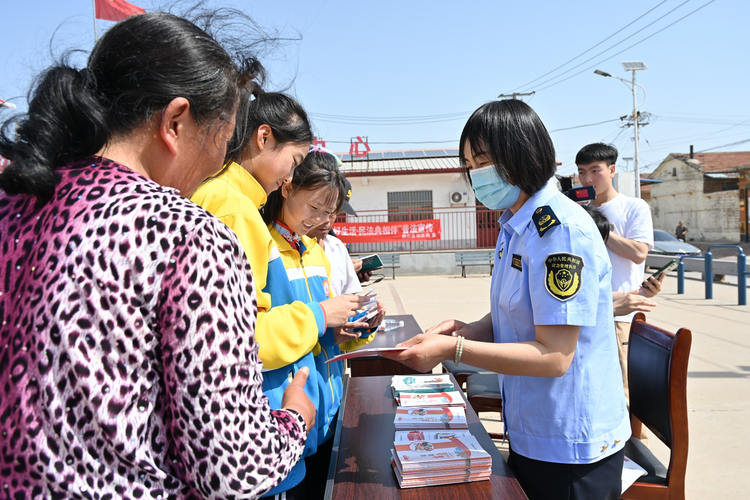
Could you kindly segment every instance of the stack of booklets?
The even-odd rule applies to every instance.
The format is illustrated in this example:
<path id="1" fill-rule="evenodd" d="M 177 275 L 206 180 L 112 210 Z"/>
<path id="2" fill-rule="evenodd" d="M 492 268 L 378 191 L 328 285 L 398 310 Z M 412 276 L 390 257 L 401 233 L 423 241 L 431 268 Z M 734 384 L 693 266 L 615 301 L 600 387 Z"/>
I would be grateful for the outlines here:
<path id="1" fill-rule="evenodd" d="M 408 376 L 393 376 L 391 386 L 392 392 L 398 404 L 404 407 L 457 406 L 465 407 L 466 403 L 461 392 L 455 391 L 455 387 L 448 375 L 410 375 Z"/>
<path id="2" fill-rule="evenodd" d="M 396 411 L 394 422 L 396 430 L 420 430 L 443 429 L 468 429 L 466 414 L 464 409 L 460 407 L 404 408 L 399 406 Z"/>
<path id="3" fill-rule="evenodd" d="M 392 465 L 401 488 L 406 488 L 489 480 L 491 475 L 492 458 L 471 435 L 465 435 L 440 439 L 408 440 L 408 432 L 406 442 L 399 442 L 399 435 L 392 451 Z M 431 432 L 429 437 L 436 438 Z"/>

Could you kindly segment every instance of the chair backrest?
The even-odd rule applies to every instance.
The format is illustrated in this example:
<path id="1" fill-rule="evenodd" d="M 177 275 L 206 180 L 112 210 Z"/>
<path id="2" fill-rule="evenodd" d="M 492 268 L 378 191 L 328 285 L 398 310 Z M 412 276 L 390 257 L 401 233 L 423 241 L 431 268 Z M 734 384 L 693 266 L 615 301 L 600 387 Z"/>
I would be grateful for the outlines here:
<path id="1" fill-rule="evenodd" d="M 645 322 L 645 314 L 637 313 L 633 320 L 630 332 L 628 362 L 628 377 L 630 393 L 630 414 L 647 427 L 672 450 L 668 472 L 668 478 L 673 469 L 684 471 L 687 463 L 688 437 L 687 380 L 688 362 L 692 339 L 691 330 L 684 328 L 679 329 L 675 334 Z"/>

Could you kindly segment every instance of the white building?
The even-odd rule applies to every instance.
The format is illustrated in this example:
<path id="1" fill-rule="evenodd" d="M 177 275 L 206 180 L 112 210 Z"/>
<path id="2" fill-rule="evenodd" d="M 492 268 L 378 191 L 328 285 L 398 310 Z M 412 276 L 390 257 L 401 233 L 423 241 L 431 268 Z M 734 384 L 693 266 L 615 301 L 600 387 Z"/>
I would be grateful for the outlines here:
<path id="1" fill-rule="evenodd" d="M 474 193 L 463 175 L 459 162 L 457 149 L 398 151 L 370 153 L 366 158 L 353 158 L 350 154 L 340 155 L 343 161 L 342 171 L 352 184 L 352 196 L 350 203 L 358 213 L 358 217 L 348 216 L 346 222 L 373 222 L 436 219 L 441 220 L 442 234 L 440 241 L 390 243 L 352 244 L 352 250 L 356 252 L 381 251 L 407 252 L 421 250 L 448 250 L 482 248 L 494 248 L 498 232 L 497 221 L 499 214 L 495 211 L 489 211 L 480 205 L 477 211 Z"/>
<path id="2" fill-rule="evenodd" d="M 740 198 L 739 183 L 739 170 L 750 166 L 750 153 L 745 152 L 719 153 L 671 154 L 651 173 L 651 179 L 663 181 L 651 187 L 651 203 L 654 228 L 672 233 L 681 219 L 689 229 L 688 239 L 692 241 L 718 241 L 737 242 L 744 231 L 744 196 Z"/>

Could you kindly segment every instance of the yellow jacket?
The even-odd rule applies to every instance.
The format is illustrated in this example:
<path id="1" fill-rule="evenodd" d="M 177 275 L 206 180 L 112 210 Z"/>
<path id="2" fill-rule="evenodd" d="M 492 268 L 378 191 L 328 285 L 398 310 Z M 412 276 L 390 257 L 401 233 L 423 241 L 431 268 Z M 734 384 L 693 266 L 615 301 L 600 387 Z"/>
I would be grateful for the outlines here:
<path id="1" fill-rule="evenodd" d="M 239 238 L 251 265 L 257 294 L 258 314 L 255 336 L 260 346 L 259 356 L 266 369 L 275 369 L 291 364 L 313 350 L 326 329 L 326 320 L 322 309 L 318 303 L 297 301 L 292 291 L 277 247 L 258 210 L 266 201 L 267 197 L 261 185 L 240 165 L 231 162 L 218 177 L 210 179 L 200 186 L 191 199 L 217 217 L 233 230 Z"/>

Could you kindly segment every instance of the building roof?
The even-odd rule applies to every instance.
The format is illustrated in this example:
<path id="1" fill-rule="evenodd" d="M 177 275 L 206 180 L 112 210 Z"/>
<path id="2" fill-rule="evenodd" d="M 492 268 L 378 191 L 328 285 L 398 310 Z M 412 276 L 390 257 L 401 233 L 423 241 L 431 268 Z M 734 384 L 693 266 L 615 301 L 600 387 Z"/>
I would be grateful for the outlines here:
<path id="1" fill-rule="evenodd" d="M 740 170 L 750 169 L 750 152 L 720 152 L 718 153 L 694 153 L 694 159 L 690 159 L 689 154 L 677 153 L 671 153 L 671 156 L 681 160 L 691 166 L 700 170 L 705 173 L 719 173 L 736 172 Z"/>
<path id="2" fill-rule="evenodd" d="M 461 172 L 461 167 L 458 158 L 458 149 L 429 149 L 424 150 L 390 151 L 369 153 L 368 157 L 354 158 L 349 154 L 338 154 L 343 163 L 341 169 L 344 174 L 348 176 L 379 175 L 392 175 L 422 173 L 444 173 Z"/>

